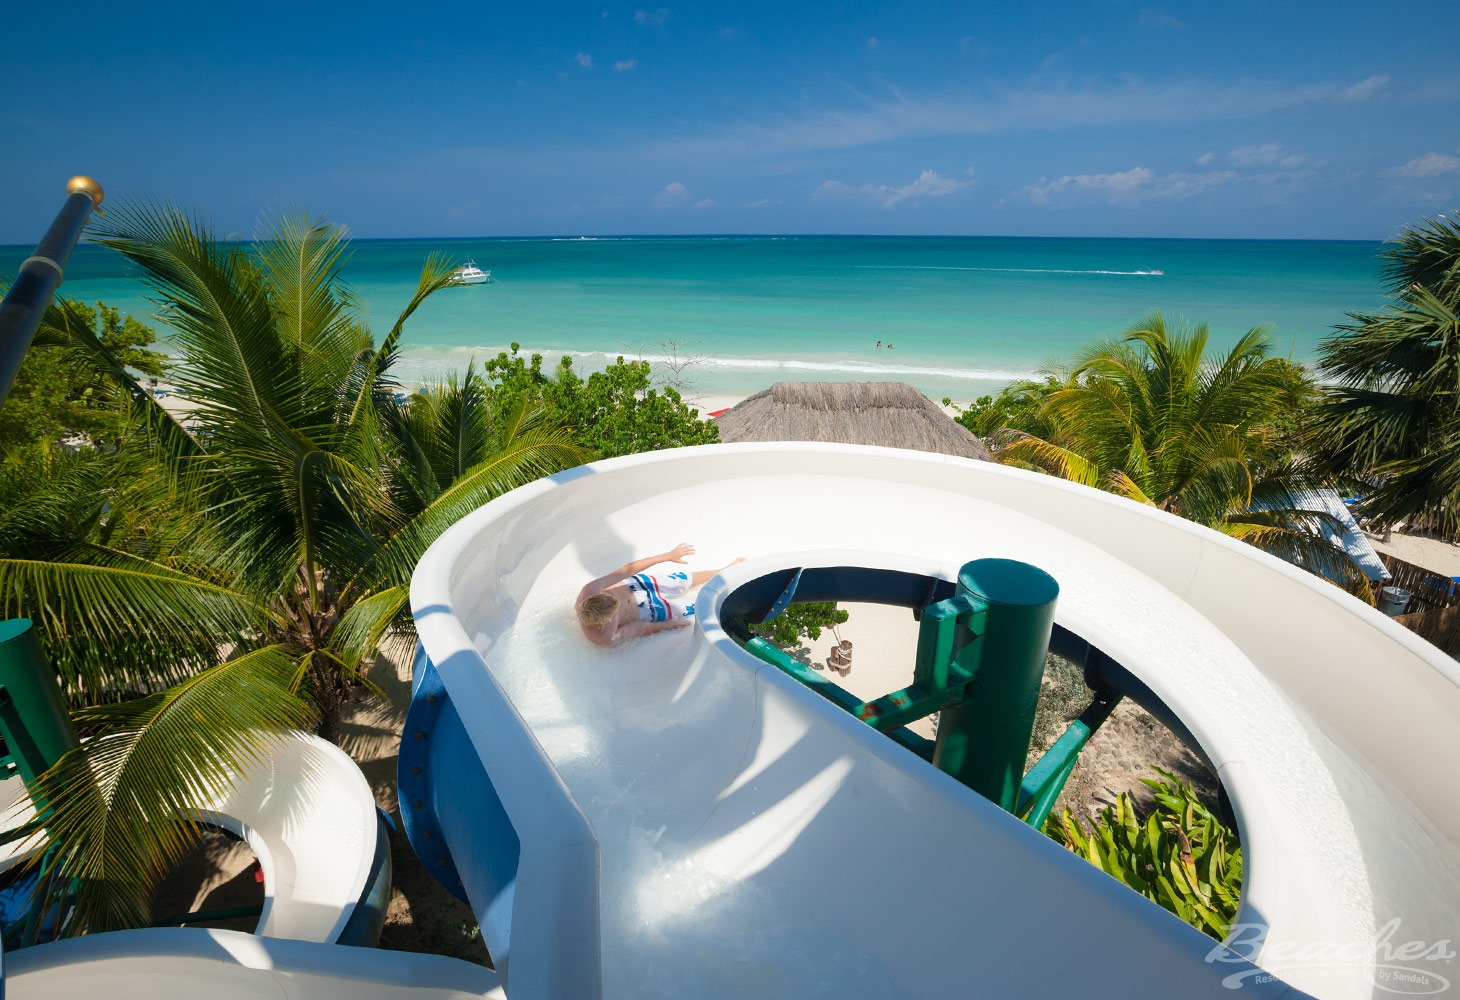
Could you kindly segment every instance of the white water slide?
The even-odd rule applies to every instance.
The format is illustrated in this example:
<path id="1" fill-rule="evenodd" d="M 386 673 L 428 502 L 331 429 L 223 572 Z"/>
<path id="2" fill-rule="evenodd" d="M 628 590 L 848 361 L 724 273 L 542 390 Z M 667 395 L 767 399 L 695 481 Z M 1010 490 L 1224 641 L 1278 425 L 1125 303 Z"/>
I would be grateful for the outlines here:
<path id="1" fill-rule="evenodd" d="M 1449 658 L 1334 587 L 1244 545 L 1155 510 L 1039 475 L 966 460 L 878 448 L 787 444 L 702 447 L 607 461 L 537 482 L 468 515 L 432 546 L 413 579 L 412 600 L 423 648 L 401 754 L 402 808 L 413 845 L 425 864 L 472 903 L 510 998 L 1035 997 L 1380 997 L 1460 988 L 1453 946 L 1460 935 L 1460 676 Z M 1194 742 L 1229 794 L 1246 857 L 1241 943 L 1230 953 L 738 645 L 723 628 L 720 612 L 764 578 L 798 568 L 857 567 L 951 581 L 963 563 L 986 556 L 1022 560 L 1058 581 L 1057 629 L 1089 642 Z M 496 978 L 459 963 L 322 945 L 251 944 L 220 932 L 173 932 L 106 945 L 75 941 L 18 952 L 14 995 L 54 995 L 43 984 L 131 984 L 138 996 L 155 974 L 158 995 L 440 997 L 495 991 Z M 579 635 L 570 605 L 583 581 L 684 539 L 698 544 L 700 566 L 748 556 L 702 590 L 695 627 L 597 649 Z"/>
<path id="2" fill-rule="evenodd" d="M 444 840 L 512 997 L 883 997 L 1228 996 L 1237 985 L 1248 995 L 1387 996 L 1457 981 L 1453 944 L 1460 935 L 1460 675 L 1450 658 L 1331 585 L 1247 546 L 1153 509 L 1044 476 L 961 459 L 878 448 L 803 444 L 709 446 L 637 456 L 579 468 L 514 492 L 464 518 L 433 546 L 418 568 L 411 593 L 422 644 L 491 784 L 437 774 L 433 795 L 440 812 L 454 787 L 473 801 L 497 796 L 496 820 L 442 820 L 430 833 Z M 1049 572 L 1060 586 L 1055 622 L 1122 665 L 1187 732 L 1230 796 L 1245 854 L 1242 945 L 1214 956 L 1214 943 L 741 647 L 722 628 L 721 607 L 751 581 L 796 567 L 866 567 L 952 580 L 961 564 L 984 556 L 1021 560 Z M 596 649 L 577 633 L 571 602 L 585 580 L 682 540 L 695 542 L 700 566 L 748 556 L 702 590 L 695 627 Z"/>

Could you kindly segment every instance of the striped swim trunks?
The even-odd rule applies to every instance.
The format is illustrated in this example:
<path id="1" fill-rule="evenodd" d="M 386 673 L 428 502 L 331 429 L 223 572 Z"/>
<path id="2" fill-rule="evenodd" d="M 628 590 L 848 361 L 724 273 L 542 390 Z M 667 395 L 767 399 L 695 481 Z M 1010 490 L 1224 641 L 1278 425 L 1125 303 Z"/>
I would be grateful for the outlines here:
<path id="1" fill-rule="evenodd" d="M 642 573 L 624 580 L 635 600 L 639 617 L 642 622 L 651 623 L 690 618 L 694 616 L 695 606 L 693 601 L 681 600 L 692 587 L 692 575 L 681 570 L 658 576 Z"/>

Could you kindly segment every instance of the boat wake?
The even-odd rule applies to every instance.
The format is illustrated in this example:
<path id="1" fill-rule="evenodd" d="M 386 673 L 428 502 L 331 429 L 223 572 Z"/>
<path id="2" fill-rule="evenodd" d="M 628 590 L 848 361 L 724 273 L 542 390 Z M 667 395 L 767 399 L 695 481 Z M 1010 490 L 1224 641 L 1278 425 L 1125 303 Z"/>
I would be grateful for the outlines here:
<path id="1" fill-rule="evenodd" d="M 1051 268 L 1047 269 L 1033 268 L 987 267 L 940 265 L 853 265 L 858 268 L 869 269 L 925 270 L 1017 273 L 1040 274 L 1096 275 L 1111 276 L 1164 276 L 1164 271 L 1160 269 L 1136 270 L 1070 269 Z"/>

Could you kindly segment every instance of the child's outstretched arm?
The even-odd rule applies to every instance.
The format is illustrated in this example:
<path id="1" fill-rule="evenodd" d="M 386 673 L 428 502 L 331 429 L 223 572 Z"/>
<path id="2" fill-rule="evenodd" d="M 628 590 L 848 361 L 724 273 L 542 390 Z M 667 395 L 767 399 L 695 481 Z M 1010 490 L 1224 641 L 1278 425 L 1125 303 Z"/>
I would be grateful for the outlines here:
<path id="1" fill-rule="evenodd" d="M 586 598 L 602 591 L 623 579 L 635 575 L 663 562 L 671 562 L 684 563 L 687 557 L 694 554 L 695 550 L 693 546 L 687 543 L 680 543 L 675 548 L 663 553 L 630 562 L 590 582 L 580 591 L 576 604 L 581 604 Z"/>

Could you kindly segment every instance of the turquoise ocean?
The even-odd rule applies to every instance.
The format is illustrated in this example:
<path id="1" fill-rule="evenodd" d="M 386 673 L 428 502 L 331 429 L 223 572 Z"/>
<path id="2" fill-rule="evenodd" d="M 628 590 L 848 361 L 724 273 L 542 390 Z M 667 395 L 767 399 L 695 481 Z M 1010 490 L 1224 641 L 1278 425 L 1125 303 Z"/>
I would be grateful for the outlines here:
<path id="1" fill-rule="evenodd" d="M 1277 353 L 1305 362 L 1347 312 L 1382 309 L 1386 300 L 1378 279 L 1378 243 L 1322 241 L 1237 241 L 960 237 L 702 237 L 356 240 L 342 272 L 381 337 L 415 287 L 422 261 L 437 250 L 492 271 L 492 284 L 449 288 L 428 301 L 407 325 L 398 377 L 408 382 L 429 381 L 519 342 L 525 352 L 572 356 L 579 369 L 600 367 L 618 355 L 654 361 L 660 377 L 670 377 L 669 358 L 689 359 L 680 376 L 697 395 L 744 395 L 780 380 L 905 380 L 934 398 L 965 400 L 1065 359 L 1097 337 L 1115 335 L 1152 310 L 1211 324 L 1213 347 L 1225 347 L 1250 326 L 1269 325 Z M 72 258 L 62 292 L 71 297 L 110 304 L 155 323 L 146 288 L 111 252 L 83 244 Z M 0 273 L 13 274 L 29 247 L 0 247 Z"/>

